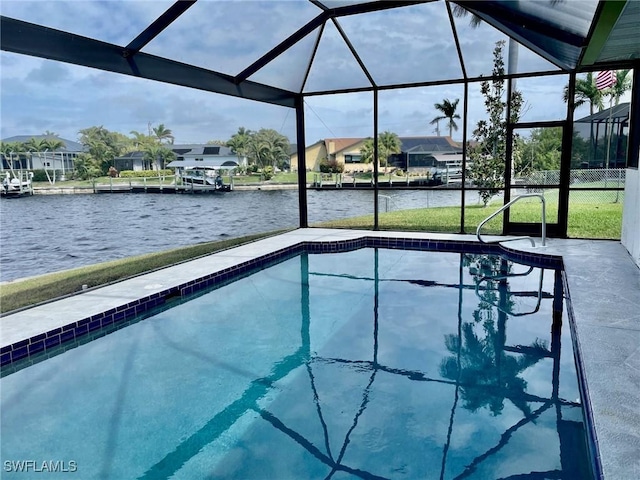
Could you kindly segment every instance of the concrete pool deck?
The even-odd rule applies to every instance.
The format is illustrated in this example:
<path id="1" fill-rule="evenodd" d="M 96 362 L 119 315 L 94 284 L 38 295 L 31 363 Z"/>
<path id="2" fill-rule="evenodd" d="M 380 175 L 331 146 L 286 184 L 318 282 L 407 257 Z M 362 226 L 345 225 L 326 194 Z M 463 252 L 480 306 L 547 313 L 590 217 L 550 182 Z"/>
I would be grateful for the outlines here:
<path id="1" fill-rule="evenodd" d="M 511 249 L 563 256 L 584 374 L 586 380 L 604 478 L 608 480 L 640 479 L 640 271 L 622 245 L 616 241 L 548 239 L 548 246 L 532 249 L 529 243 L 520 241 L 507 244 Z M 85 291 L 80 294 L 4 316 L 0 320 L 0 344 L 4 347 L 154 294 L 207 275 L 303 242 L 349 240 L 365 237 L 402 238 L 475 241 L 475 236 L 409 232 L 384 232 L 320 229 L 297 230 L 258 241 L 106 286 Z"/>

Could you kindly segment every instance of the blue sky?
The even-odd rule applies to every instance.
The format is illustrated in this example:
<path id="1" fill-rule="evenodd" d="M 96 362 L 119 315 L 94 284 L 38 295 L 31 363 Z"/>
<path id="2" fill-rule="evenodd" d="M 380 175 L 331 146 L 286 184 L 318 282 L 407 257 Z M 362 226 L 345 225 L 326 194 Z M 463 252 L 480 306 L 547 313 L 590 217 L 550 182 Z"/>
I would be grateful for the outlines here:
<path id="1" fill-rule="evenodd" d="M 249 129 L 272 128 L 295 140 L 295 114 L 291 109 L 269 105 L 12 53 L 0 52 L 1 138 L 52 131 L 67 139 L 76 140 L 80 129 L 95 125 L 126 134 L 162 123 L 173 131 L 177 143 L 205 142 L 211 140 L 226 140 L 241 126 Z M 306 1 L 199 1 L 148 45 L 142 51 L 232 74 L 239 72 L 319 13 L 318 8 Z M 443 2 L 436 3 L 342 18 L 340 24 L 376 81 L 380 84 L 458 78 L 460 70 Z M 174 2 L 118 0 L 104 1 L 1 1 L 1 14 L 121 45 L 125 45 Z M 437 115 L 433 103 L 464 97 L 460 84 L 436 87 L 383 91 L 379 95 L 380 130 L 390 130 L 402 136 L 433 135 L 436 128 L 428 123 Z M 307 97 L 306 124 L 307 144 L 326 137 L 355 137 L 372 135 L 372 93 Z M 321 85 L 339 88 L 364 86 L 367 81 L 333 24 L 327 24 L 306 84 L 307 91 Z M 523 121 L 563 119 L 566 110 L 561 98 L 565 75 L 538 80 L 526 79 L 518 82 L 528 104 Z M 491 52 L 496 41 L 505 37 L 487 25 L 471 30 L 466 19 L 456 20 L 467 70 L 472 75 L 488 74 L 491 69 Z M 285 88 L 299 88 L 316 35 L 314 31 L 296 47 L 251 78 L 257 81 L 270 82 Z M 519 71 L 554 67 L 533 53 L 520 48 Z M 477 85 L 470 87 L 470 129 L 485 115 Z M 461 140 L 462 128 L 453 137 Z M 444 125 L 440 125 L 441 134 L 448 133 Z"/>

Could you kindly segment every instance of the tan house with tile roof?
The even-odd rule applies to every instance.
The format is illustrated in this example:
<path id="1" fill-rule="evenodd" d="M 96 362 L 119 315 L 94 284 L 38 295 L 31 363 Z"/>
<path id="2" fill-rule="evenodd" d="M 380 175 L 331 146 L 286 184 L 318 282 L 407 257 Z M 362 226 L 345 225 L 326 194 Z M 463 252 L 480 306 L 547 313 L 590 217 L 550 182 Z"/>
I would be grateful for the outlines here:
<path id="1" fill-rule="evenodd" d="M 447 163 L 453 162 L 461 163 L 462 146 L 447 136 L 424 136 L 422 137 L 399 137 L 402 147 L 402 152 L 389 157 L 389 166 L 401 169 L 414 171 L 423 170 L 435 170 Z M 306 148 L 306 162 L 307 170 L 314 171 L 319 171 L 321 162 L 334 160 L 344 166 L 344 173 L 369 171 L 373 170 L 373 165 L 361 162 L 361 149 L 367 138 L 329 138 L 318 141 Z M 297 153 L 292 153 L 291 158 L 291 171 L 298 171 L 298 162 Z M 449 162 L 444 162 L 441 157 L 448 154 Z"/>
<path id="2" fill-rule="evenodd" d="M 371 170 L 373 165 L 361 163 L 360 151 L 367 138 L 331 138 L 320 140 L 306 148 L 306 165 L 308 170 L 315 171 L 319 171 L 321 161 L 335 160 L 345 166 L 345 172 L 356 170 Z M 291 170 L 298 171 L 298 160 L 297 153 L 293 153 L 290 160 Z"/>

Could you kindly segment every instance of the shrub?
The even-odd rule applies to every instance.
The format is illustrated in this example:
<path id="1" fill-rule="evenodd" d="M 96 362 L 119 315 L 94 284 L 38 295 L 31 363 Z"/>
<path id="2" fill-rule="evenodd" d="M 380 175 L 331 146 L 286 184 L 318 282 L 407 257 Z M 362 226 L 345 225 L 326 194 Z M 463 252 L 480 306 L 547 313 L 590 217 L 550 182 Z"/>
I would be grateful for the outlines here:
<path id="1" fill-rule="evenodd" d="M 267 180 L 269 180 L 273 177 L 274 173 L 274 170 L 272 166 L 267 166 L 262 169 L 262 174 L 264 178 L 265 182 Z"/>
<path id="2" fill-rule="evenodd" d="M 344 170 L 344 165 L 340 163 L 334 159 L 330 160 L 321 160 L 319 167 L 321 173 L 342 173 Z"/>
<path id="3" fill-rule="evenodd" d="M 33 176 L 32 181 L 35 182 L 48 182 L 48 179 L 45 170 L 34 170 L 33 172 Z"/>
<path id="4" fill-rule="evenodd" d="M 119 176 L 122 178 L 135 178 L 148 177 L 169 176 L 173 176 L 175 171 L 166 169 L 164 170 L 149 170 L 135 171 L 129 170 L 121 171 Z"/>

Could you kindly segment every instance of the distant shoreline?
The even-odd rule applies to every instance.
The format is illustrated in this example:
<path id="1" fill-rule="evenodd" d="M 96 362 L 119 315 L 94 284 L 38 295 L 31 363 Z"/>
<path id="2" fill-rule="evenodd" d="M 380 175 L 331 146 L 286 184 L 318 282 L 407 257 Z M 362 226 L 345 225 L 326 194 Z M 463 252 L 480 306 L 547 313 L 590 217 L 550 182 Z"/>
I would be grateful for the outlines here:
<path id="1" fill-rule="evenodd" d="M 33 191 L 34 195 L 47 195 L 70 194 L 93 194 L 99 192 L 95 192 L 93 187 L 52 187 L 34 187 Z M 298 184 L 257 184 L 255 185 L 234 185 L 234 190 L 241 191 L 277 190 L 283 190 L 298 189 Z M 116 192 L 120 194 L 124 192 Z"/>

